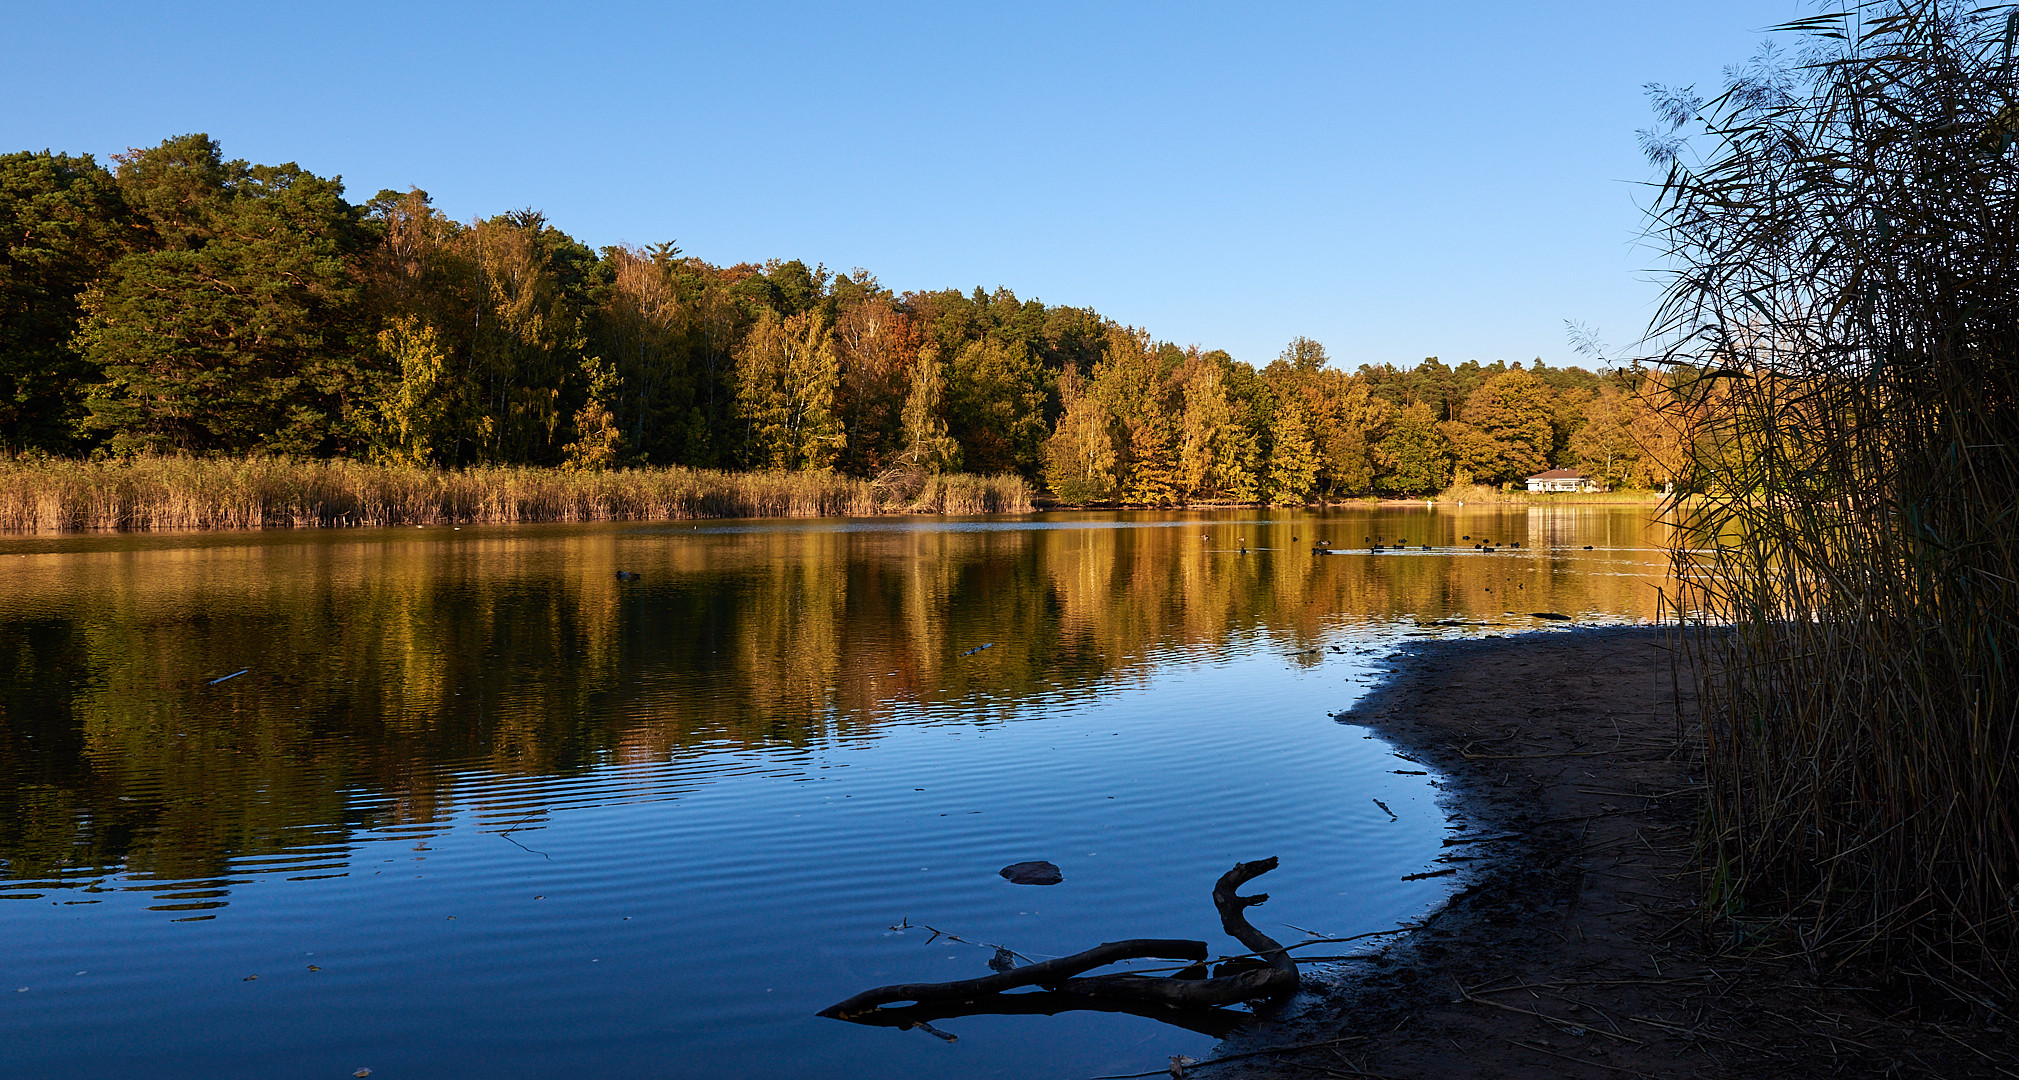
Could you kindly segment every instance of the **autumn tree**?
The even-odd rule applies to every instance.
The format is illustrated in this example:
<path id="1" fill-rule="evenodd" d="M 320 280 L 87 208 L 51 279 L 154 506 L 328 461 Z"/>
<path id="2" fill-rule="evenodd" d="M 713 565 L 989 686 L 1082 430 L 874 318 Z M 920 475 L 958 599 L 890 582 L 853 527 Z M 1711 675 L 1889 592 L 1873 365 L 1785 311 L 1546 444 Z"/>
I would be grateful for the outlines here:
<path id="1" fill-rule="evenodd" d="M 1078 504 L 1113 499 L 1117 489 L 1116 467 L 1118 459 L 1113 419 L 1102 399 L 1088 388 L 1087 381 L 1076 371 L 1069 369 L 1059 378 L 1059 389 L 1064 411 L 1045 447 L 1044 479 L 1056 497 L 1064 502 Z"/>
<path id="2" fill-rule="evenodd" d="M 1224 353 L 1201 355 L 1194 349 L 1179 375 L 1184 400 L 1178 451 L 1180 486 L 1186 498 L 1226 498 L 1244 501 L 1256 498 L 1256 438 L 1238 418 L 1226 392 L 1223 371 L 1230 360 Z"/>
<path id="3" fill-rule="evenodd" d="M 372 436 L 373 456 L 384 463 L 424 467 L 442 462 L 462 431 L 456 415 L 460 386 L 444 341 L 434 326 L 413 315 L 400 314 L 375 339 L 378 355 L 396 365 L 373 400 Z"/>
<path id="4" fill-rule="evenodd" d="M 485 426 L 470 366 L 476 274 L 462 242 L 464 228 L 435 209 L 427 193 L 415 188 L 406 192 L 382 191 L 366 204 L 365 228 L 375 239 L 361 261 L 361 307 L 378 327 L 367 355 L 373 377 L 362 408 L 371 456 L 381 461 L 414 466 L 455 464 L 484 441 Z"/>
<path id="5" fill-rule="evenodd" d="M 1602 479 L 1609 486 L 1621 486 L 1635 470 L 1640 454 L 1633 431 L 1636 410 L 1632 399 L 1615 385 L 1604 385 L 1583 405 L 1583 423 L 1571 438 L 1569 448 L 1579 467 Z"/>
<path id="6" fill-rule="evenodd" d="M 572 434 L 563 427 L 588 390 L 582 362 L 588 342 L 589 289 L 596 258 L 588 248 L 546 222 L 544 215 L 527 209 L 478 222 L 463 235 L 476 275 L 470 362 L 482 411 L 481 460 L 556 464 Z"/>
<path id="7" fill-rule="evenodd" d="M 1547 470 L 1553 437 L 1551 396 L 1547 387 L 1535 376 L 1517 367 L 1487 379 L 1467 401 L 1462 420 L 1470 429 L 1458 451 L 1478 482 L 1502 483 Z"/>
<path id="8" fill-rule="evenodd" d="M 1271 442 L 1264 493 L 1269 501 L 1281 505 L 1297 505 L 1309 501 L 1317 480 L 1319 460 L 1301 405 L 1293 400 L 1279 406 L 1270 432 Z"/>
<path id="9" fill-rule="evenodd" d="M 1613 394 L 1634 395 L 1633 379 L 1543 365 L 1368 365 L 1351 375 L 1333 366 L 1320 342 L 1299 336 L 1261 371 L 1224 353 L 1180 348 L 1082 309 L 1021 298 L 1006 288 L 894 293 L 860 268 L 843 275 L 790 258 L 716 266 L 665 244 L 588 249 L 530 209 L 459 223 L 437 210 L 424 190 L 383 191 L 360 207 L 345 204 L 340 184 L 290 167 L 230 162 L 207 136 L 187 136 L 118 157 L 114 174 L 81 157 L 19 153 L 0 160 L 0 449 L 133 452 L 358 454 L 414 466 L 686 464 L 707 467 L 837 468 L 861 476 L 959 467 L 1040 476 L 1069 497 L 1168 503 L 1199 499 L 1302 501 L 1419 488 L 1437 478 L 1497 480 L 1597 454 L 1620 439 Z M 1620 480 L 1640 483 L 1660 471 L 1644 453 Z M 1629 435 L 1649 438 L 1643 410 L 1630 410 Z"/>
<path id="10" fill-rule="evenodd" d="M 864 272 L 859 271 L 836 285 L 841 295 L 834 327 L 834 340 L 843 365 L 837 409 L 846 432 L 847 442 L 842 465 L 845 471 L 866 476 L 881 470 L 902 448 L 902 413 L 921 340 L 914 320 L 898 309 L 890 293 Z"/>
<path id="11" fill-rule="evenodd" d="M 738 408 L 746 426 L 746 459 L 752 467 L 817 471 L 832 468 L 845 439 L 834 407 L 841 366 L 826 318 L 810 311 L 783 318 L 767 310 L 750 332 L 738 354 L 736 372 Z"/>
<path id="12" fill-rule="evenodd" d="M 620 432 L 631 453 L 640 461 L 673 462 L 683 459 L 690 434 L 688 421 L 694 402 L 694 388 L 689 366 L 695 333 L 693 313 L 681 296 L 674 277 L 679 249 L 668 242 L 646 249 L 622 246 L 603 249 L 601 263 L 605 283 L 591 319 L 590 348 L 611 370 L 583 367 L 583 385 L 587 399 L 612 398 L 601 407 L 609 413 L 607 420 L 595 411 L 580 413 L 600 434 L 606 423 Z"/>
<path id="13" fill-rule="evenodd" d="M 902 450 L 895 461 L 898 465 L 931 473 L 957 470 L 962 466 L 962 446 L 950 435 L 945 416 L 946 381 L 937 349 L 928 344 L 918 350 L 909 375 L 905 404 L 901 414 Z"/>
<path id="14" fill-rule="evenodd" d="M 1395 413 L 1374 452 L 1381 471 L 1376 483 L 1381 490 L 1398 494 L 1425 494 L 1440 491 L 1452 481 L 1453 458 L 1449 443 L 1437 424 L 1432 405 L 1418 400 Z"/>
<path id="15" fill-rule="evenodd" d="M 1331 366 L 1323 345 L 1301 335 L 1293 340 L 1263 374 L 1276 397 L 1298 403 L 1316 452 L 1316 492 L 1329 496 L 1363 495 L 1372 485 L 1373 467 L 1370 455 L 1370 432 L 1378 428 L 1392 406 L 1384 399 L 1370 393 L 1371 380 L 1358 378 Z"/>

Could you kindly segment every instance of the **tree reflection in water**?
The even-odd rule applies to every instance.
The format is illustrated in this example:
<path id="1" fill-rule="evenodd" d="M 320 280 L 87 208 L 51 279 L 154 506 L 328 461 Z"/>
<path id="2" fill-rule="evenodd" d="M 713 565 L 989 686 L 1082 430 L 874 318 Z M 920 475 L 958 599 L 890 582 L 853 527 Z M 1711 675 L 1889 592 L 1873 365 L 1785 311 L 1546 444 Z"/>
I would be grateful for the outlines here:
<path id="1" fill-rule="evenodd" d="M 1263 630 L 1305 648 L 1345 623 L 1445 619 L 1527 625 L 1510 610 L 1653 616 L 1660 542 L 1645 510 L 1379 509 L 1344 511 L 1070 514 L 1001 522 L 726 523 L 10 540 L 0 552 L 0 675 L 0 873 L 22 888 L 78 886 L 107 873 L 210 886 L 183 908 L 221 904 L 235 874 L 262 864 L 298 873 L 341 864 L 354 831 L 444 821 L 460 771 L 564 776 L 604 764 L 663 759 L 695 744 L 792 745 L 873 737 L 907 707 L 926 700 L 961 700 L 973 720 L 1002 719 L 1032 693 L 1073 695 L 1131 675 L 1154 650 L 1212 650 Z M 1315 541 L 1349 542 L 1367 533 L 1437 550 L 1311 556 Z M 1458 543 L 1460 535 L 1492 533 L 1524 544 L 1488 557 Z"/>

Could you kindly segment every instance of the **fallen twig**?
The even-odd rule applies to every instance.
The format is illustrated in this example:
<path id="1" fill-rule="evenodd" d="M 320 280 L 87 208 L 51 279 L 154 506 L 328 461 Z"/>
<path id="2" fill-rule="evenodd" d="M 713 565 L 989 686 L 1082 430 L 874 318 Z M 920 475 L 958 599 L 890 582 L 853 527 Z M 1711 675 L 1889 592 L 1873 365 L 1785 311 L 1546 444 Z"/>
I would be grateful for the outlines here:
<path id="1" fill-rule="evenodd" d="M 1454 979 L 1453 984 L 1463 1000 L 1489 1006 L 1539 1019 L 1559 1028 L 1578 1028 L 1606 1038 L 1645 1046 L 1643 1041 L 1627 1036 L 1587 1027 L 1572 1021 L 1478 997 L 1474 995 Z"/>
<path id="2" fill-rule="evenodd" d="M 1348 1036 L 1316 1042 L 1244 1051 L 1192 1062 L 1182 1067 L 1189 1069 L 1213 1065 L 1225 1062 L 1273 1054 L 1297 1052 L 1342 1044 L 1365 1042 L 1369 1036 Z M 1088 1080 L 1134 1080 L 1141 1077 L 1170 1075 L 1170 1069 L 1166 1068 L 1141 1073 L 1127 1074 L 1115 1074 L 1088 1078 Z"/>
<path id="3" fill-rule="evenodd" d="M 1514 1040 L 1506 1040 L 1510 1045 L 1534 1052 L 1589 1066 L 1602 1068 L 1634 1076 L 1646 1077 L 1650 1080 L 1659 1080 L 1652 1075 L 1610 1064 L 1593 1060 L 1575 1058 L 1529 1042 Z"/>

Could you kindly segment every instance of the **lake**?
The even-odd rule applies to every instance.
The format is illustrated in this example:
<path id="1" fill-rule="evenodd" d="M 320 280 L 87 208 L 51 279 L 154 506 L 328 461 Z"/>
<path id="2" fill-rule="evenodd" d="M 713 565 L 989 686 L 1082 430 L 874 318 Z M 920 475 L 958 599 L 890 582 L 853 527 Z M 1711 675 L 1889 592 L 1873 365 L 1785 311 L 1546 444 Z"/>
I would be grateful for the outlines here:
<path id="1" fill-rule="evenodd" d="M 813 520 L 0 538 L 0 1075 L 30 1077 L 520 1077 L 585 1076 L 1071 1078 L 1163 1068 L 1171 1055 L 1210 1056 L 1213 1037 L 1131 1015 L 977 1016 L 935 1023 L 957 1039 L 815 1018 L 818 1009 L 874 985 L 986 976 L 997 944 L 1039 960 L 1127 937 L 1195 937 L 1230 955 L 1208 893 L 1235 861 L 1280 856 L 1251 921 L 1284 942 L 1393 929 L 1426 913 L 1452 888 L 1439 843 L 1454 828 L 1432 776 L 1362 729 L 1332 720 L 1381 675 L 1388 652 L 1413 636 L 1504 633 L 1577 624 L 1648 621 L 1656 615 L 1666 542 L 1645 508 L 1382 507 L 1324 511 L 1056 513 L 1017 518 Z M 1062 884 L 1013 886 L 996 871 L 1024 859 L 1056 862 Z M 1411 546 L 1370 554 L 1368 537 Z"/>

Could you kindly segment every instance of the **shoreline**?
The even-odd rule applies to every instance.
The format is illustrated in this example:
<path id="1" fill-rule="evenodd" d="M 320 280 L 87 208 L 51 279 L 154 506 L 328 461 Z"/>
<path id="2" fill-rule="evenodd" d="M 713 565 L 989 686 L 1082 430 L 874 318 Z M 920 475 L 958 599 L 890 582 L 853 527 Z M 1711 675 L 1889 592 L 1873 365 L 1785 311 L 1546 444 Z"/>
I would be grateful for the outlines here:
<path id="1" fill-rule="evenodd" d="M 1195 501 L 1164 504 L 1119 502 L 1115 501 L 1075 504 L 1064 503 L 1042 496 L 1033 497 L 1032 508 L 1037 511 L 1108 511 L 1214 509 L 1332 509 L 1362 507 L 1411 507 L 1434 506 L 1457 507 L 1542 507 L 1557 506 L 1614 508 L 1625 507 L 1659 508 L 1671 497 L 1657 492 L 1628 491 L 1596 493 L 1498 493 L 1486 498 L 1456 499 L 1440 495 L 1408 497 L 1396 496 L 1370 496 L 1285 504 L 1262 501 Z"/>
<path id="2" fill-rule="evenodd" d="M 1720 953 L 1697 909 L 1702 886 L 1693 851 L 1701 803 L 1693 677 L 1663 627 L 1610 627 L 1409 643 L 1393 654 L 1394 673 L 1336 719 L 1365 727 L 1442 777 L 1453 827 L 1439 865 L 1458 868 L 1456 892 L 1410 933 L 1357 960 L 1306 967 L 1304 991 L 1280 1011 L 1222 1045 L 1227 1062 L 1186 1068 L 1183 1075 L 1208 1078 L 1371 1077 L 1670 1077 L 2019 1076 L 2013 1037 L 1988 1026 L 1905 1017 L 1902 1002 L 1786 959 Z"/>

